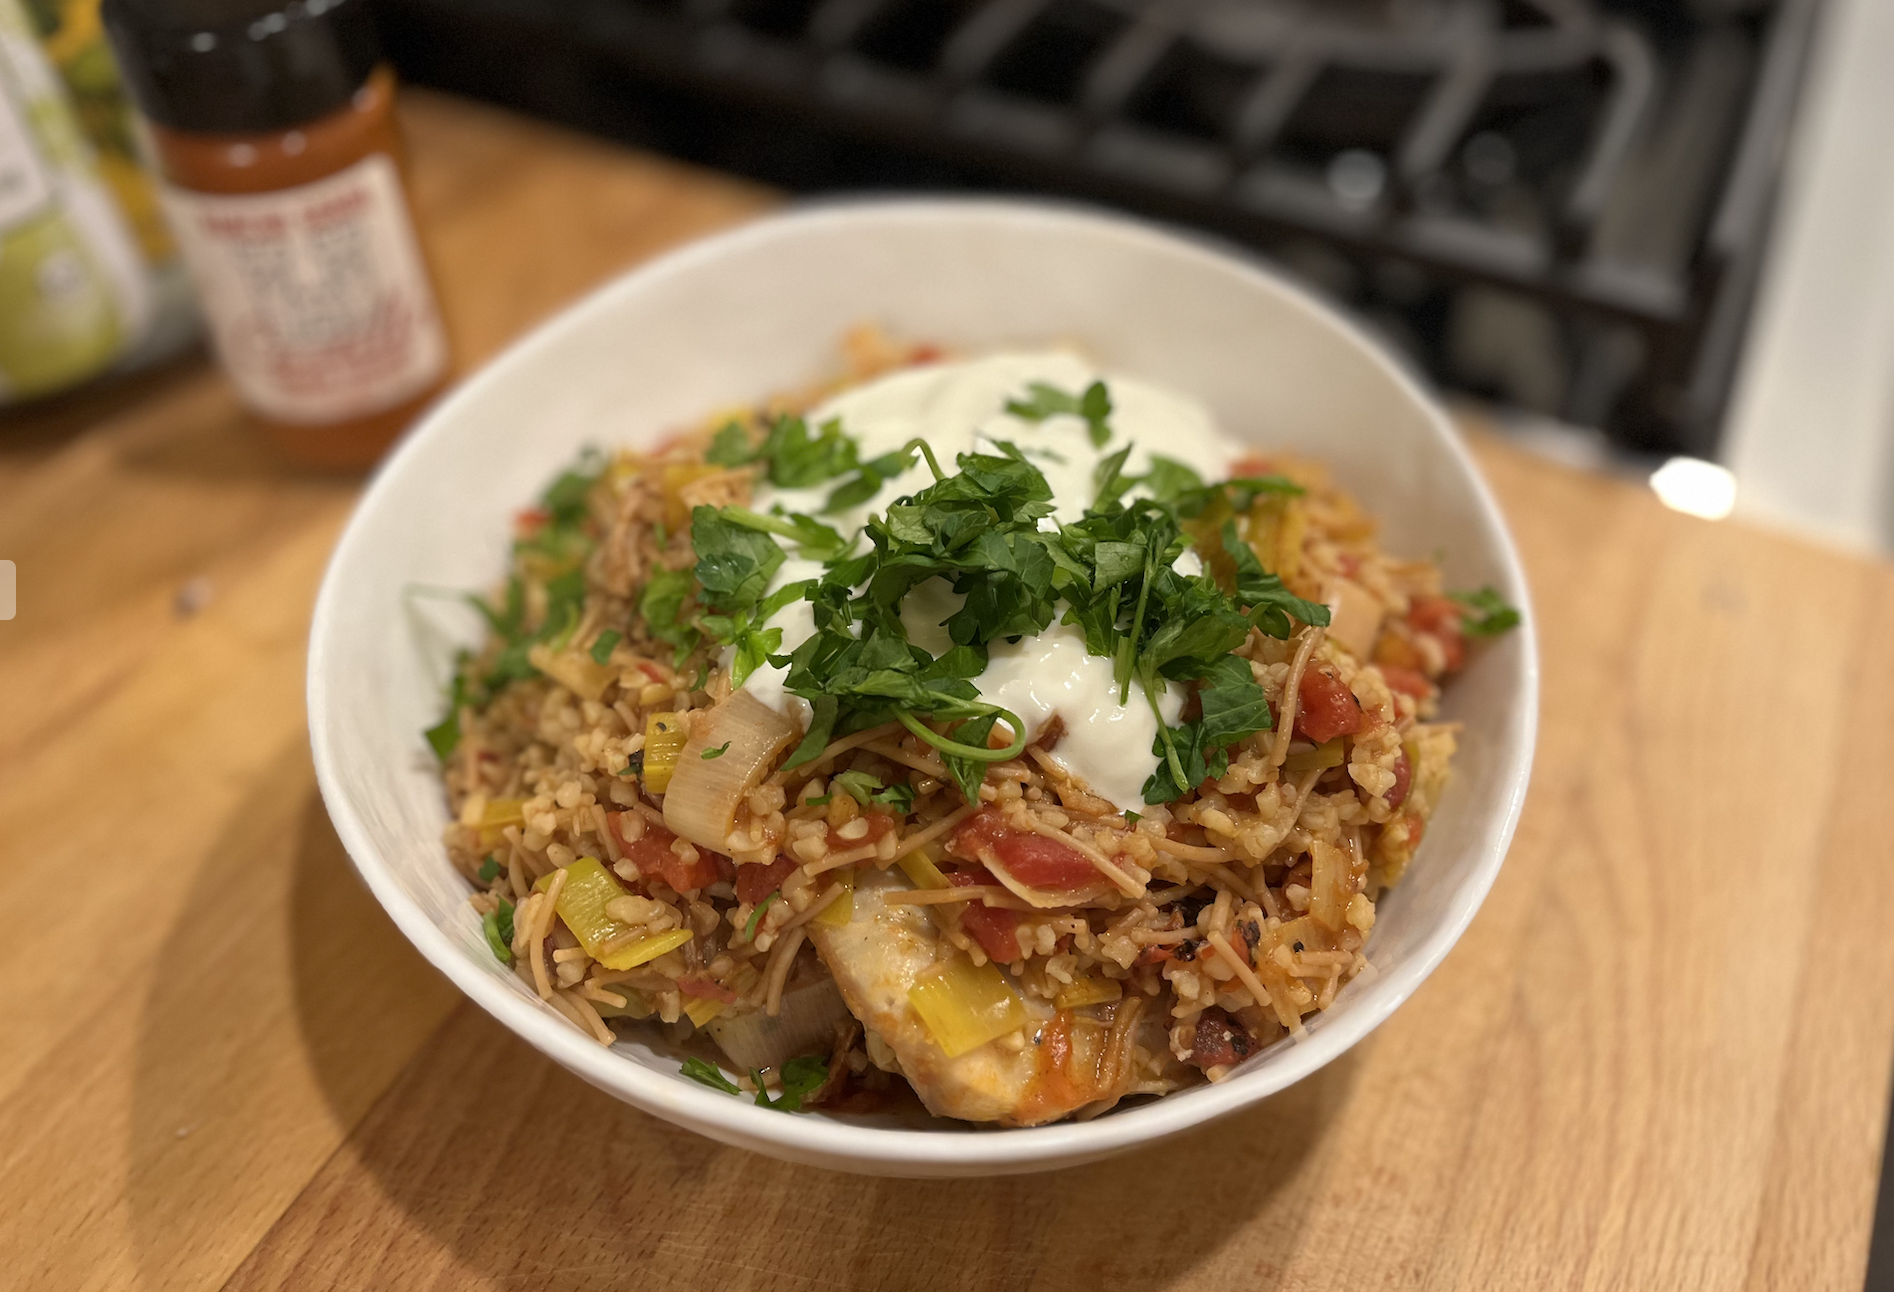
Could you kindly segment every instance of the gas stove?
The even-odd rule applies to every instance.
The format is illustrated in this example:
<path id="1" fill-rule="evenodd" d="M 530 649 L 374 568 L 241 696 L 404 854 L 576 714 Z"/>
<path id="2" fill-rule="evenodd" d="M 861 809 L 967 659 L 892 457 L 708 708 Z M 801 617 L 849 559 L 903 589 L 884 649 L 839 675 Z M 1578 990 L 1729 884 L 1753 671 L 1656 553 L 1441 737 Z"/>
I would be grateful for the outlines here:
<path id="1" fill-rule="evenodd" d="M 1711 455 L 1752 296 L 1817 0 L 725 0 L 383 0 L 384 38 L 403 75 L 805 190 L 868 186 L 1026 190 L 1097 199 L 1220 233 L 1254 247 L 1343 301 L 1444 384 L 1589 427 L 1636 451 Z"/>

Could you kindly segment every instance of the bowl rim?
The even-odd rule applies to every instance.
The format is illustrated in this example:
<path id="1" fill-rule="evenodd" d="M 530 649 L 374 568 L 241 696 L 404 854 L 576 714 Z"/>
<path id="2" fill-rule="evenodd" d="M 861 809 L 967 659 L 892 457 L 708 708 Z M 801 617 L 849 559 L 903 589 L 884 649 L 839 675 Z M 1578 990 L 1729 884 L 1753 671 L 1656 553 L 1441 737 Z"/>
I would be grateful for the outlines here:
<path id="1" fill-rule="evenodd" d="M 1281 1090 L 1323 1067 L 1372 1032 L 1418 989 L 1465 932 L 1494 882 L 1514 836 L 1530 780 L 1538 724 L 1539 671 L 1534 614 L 1516 544 L 1486 483 L 1439 403 L 1412 370 L 1334 306 L 1228 241 L 1072 202 L 960 196 L 865 197 L 809 200 L 675 249 L 614 276 L 517 338 L 461 382 L 415 424 L 369 480 L 325 566 L 310 629 L 306 697 L 316 779 L 334 826 L 358 874 L 410 943 L 472 1001 L 530 1044 L 585 1080 L 641 1109 L 720 1141 L 746 1147 L 766 1142 L 787 1158 L 874 1173 L 897 1173 L 914 1167 L 940 1174 L 998 1173 L 1049 1168 L 1108 1155 L 1227 1115 Z M 1510 779 L 1498 830 L 1486 830 L 1480 856 L 1442 921 L 1423 935 L 1408 959 L 1366 985 L 1354 1007 L 1316 1029 L 1263 1079 L 1229 1079 L 1085 1121 L 1024 1128 L 987 1128 L 945 1123 L 938 1129 L 883 1128 L 822 1117 L 785 1116 L 653 1069 L 603 1047 L 481 967 L 401 888 L 341 785 L 328 717 L 330 640 L 340 624 L 338 581 L 364 541 L 365 522 L 402 484 L 422 451 L 511 372 L 608 311 L 617 298 L 736 252 L 820 225 L 970 218 L 1046 223 L 1197 259 L 1288 297 L 1359 347 L 1425 415 L 1427 431 L 1469 481 L 1479 519 L 1494 536 L 1506 593 L 1519 608 L 1520 702 L 1509 718 L 1518 751 L 1500 774 Z"/>

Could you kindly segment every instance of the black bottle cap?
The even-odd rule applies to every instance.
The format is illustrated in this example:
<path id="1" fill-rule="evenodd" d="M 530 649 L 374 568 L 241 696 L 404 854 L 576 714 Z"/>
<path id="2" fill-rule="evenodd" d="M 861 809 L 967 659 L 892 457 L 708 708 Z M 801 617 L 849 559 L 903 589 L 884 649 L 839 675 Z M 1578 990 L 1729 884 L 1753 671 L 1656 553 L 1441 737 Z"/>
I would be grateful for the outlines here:
<path id="1" fill-rule="evenodd" d="M 290 129 L 330 114 L 346 105 L 381 59 L 368 0 L 210 0 L 103 0 L 101 15 L 132 99 L 148 119 L 179 131 L 209 133 L 264 133 Z"/>

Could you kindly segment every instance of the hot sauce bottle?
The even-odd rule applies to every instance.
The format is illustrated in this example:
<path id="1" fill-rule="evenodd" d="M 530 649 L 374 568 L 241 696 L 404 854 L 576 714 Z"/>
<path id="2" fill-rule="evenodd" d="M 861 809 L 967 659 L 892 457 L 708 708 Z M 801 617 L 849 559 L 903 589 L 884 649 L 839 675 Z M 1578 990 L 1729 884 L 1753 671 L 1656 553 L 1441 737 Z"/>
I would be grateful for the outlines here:
<path id="1" fill-rule="evenodd" d="M 367 0 L 105 0 L 101 12 L 132 98 L 144 118 L 161 178 L 165 206 L 199 292 L 217 352 L 242 398 L 288 457 L 311 466 L 349 468 L 370 465 L 446 381 L 450 353 L 430 277 L 414 229 L 402 180 L 392 72 L 381 60 Z"/>

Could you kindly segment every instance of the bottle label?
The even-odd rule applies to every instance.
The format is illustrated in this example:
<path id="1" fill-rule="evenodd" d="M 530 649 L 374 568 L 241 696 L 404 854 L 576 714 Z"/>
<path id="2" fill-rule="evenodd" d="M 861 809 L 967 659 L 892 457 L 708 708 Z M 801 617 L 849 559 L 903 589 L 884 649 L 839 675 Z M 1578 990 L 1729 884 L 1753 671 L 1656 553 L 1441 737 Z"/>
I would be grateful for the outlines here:
<path id="1" fill-rule="evenodd" d="M 292 424 L 316 424 L 370 415 L 397 405 L 430 387 L 445 371 L 448 355 L 445 336 L 410 220 L 396 167 L 386 154 L 376 154 L 315 183 L 263 194 L 207 194 L 165 186 L 165 205 L 197 286 L 219 355 L 245 401 L 266 417 Z"/>

